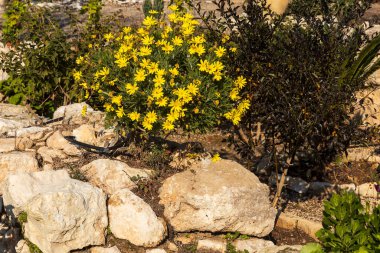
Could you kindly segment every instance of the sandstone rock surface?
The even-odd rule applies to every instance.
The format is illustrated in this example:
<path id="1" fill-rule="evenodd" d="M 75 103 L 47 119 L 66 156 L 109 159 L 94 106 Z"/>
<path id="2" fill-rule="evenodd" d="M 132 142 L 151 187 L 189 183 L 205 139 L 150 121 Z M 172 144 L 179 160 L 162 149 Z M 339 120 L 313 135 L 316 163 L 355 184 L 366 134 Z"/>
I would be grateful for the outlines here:
<path id="1" fill-rule="evenodd" d="M 118 250 L 117 246 L 113 246 L 113 247 L 106 248 L 102 247 L 94 247 L 90 249 L 90 253 L 121 253 L 119 249 Z"/>
<path id="2" fill-rule="evenodd" d="M 7 212 L 17 215 L 22 211 L 26 212 L 28 222 L 24 223 L 25 229 L 25 237 L 35 244 L 45 253 L 66 253 L 72 250 L 82 248 L 91 245 L 100 245 L 105 243 L 105 230 L 108 224 L 107 218 L 106 201 L 106 195 L 99 189 L 94 187 L 87 183 L 76 180 L 70 178 L 66 171 L 63 170 L 59 171 L 47 171 L 31 173 L 25 173 L 9 176 L 4 183 L 4 193 L 3 195 L 5 208 Z"/>
<path id="3" fill-rule="evenodd" d="M 123 162 L 115 160 L 105 159 L 98 159 L 80 168 L 80 170 L 86 177 L 90 183 L 102 189 L 108 194 L 112 194 L 117 191 L 125 188 L 132 189 L 136 187 L 136 185 L 132 179 L 140 177 L 141 178 L 148 178 L 151 172 L 149 170 L 133 168 Z"/>
<path id="4" fill-rule="evenodd" d="M 234 241 L 233 244 L 235 247 L 237 251 L 245 252 L 243 251 L 247 249 L 248 253 L 261 253 L 263 249 L 269 247 L 274 246 L 274 243 L 271 241 L 261 239 L 257 238 L 250 238 L 252 239 L 243 240 L 239 239 Z"/>
<path id="5" fill-rule="evenodd" d="M 69 143 L 63 136 L 59 131 L 57 131 L 47 139 L 46 143 L 48 147 L 55 149 L 61 150 L 68 155 L 75 156 L 77 156 L 81 154 L 82 152 L 75 146 Z"/>
<path id="6" fill-rule="evenodd" d="M 198 231 L 225 232 L 238 232 L 245 234 L 263 237 L 269 234 L 273 230 L 276 213 L 276 209 L 272 208 L 269 199 L 269 190 L 267 186 L 261 183 L 255 175 L 236 162 L 228 160 L 223 160 L 216 162 L 212 162 L 207 160 L 192 166 L 188 170 L 174 175 L 164 181 L 160 191 L 160 203 L 165 206 L 164 215 L 177 232 Z"/>
<path id="7" fill-rule="evenodd" d="M 128 240 L 133 244 L 139 246 L 153 247 L 158 245 L 166 236 L 166 225 L 163 219 L 158 218 L 150 206 L 137 196 L 127 189 L 124 189 L 117 192 L 111 196 L 108 202 L 108 207 L 110 227 L 111 231 L 115 237 Z"/>
<path id="8" fill-rule="evenodd" d="M 75 116 L 81 115 L 82 110 L 84 106 L 87 106 L 87 112 L 90 112 L 95 111 L 90 106 L 83 102 L 84 103 L 75 103 L 68 105 L 59 107 L 54 113 L 53 116 L 54 119 L 61 117 L 63 117 L 66 119 L 68 119 Z"/>
<path id="9" fill-rule="evenodd" d="M 27 152 L 13 151 L 6 153 L 0 153 L 0 183 L 2 183 L 8 175 L 24 172 L 33 172 L 38 171 L 39 167 L 38 168 L 38 163 L 34 152 Z"/>

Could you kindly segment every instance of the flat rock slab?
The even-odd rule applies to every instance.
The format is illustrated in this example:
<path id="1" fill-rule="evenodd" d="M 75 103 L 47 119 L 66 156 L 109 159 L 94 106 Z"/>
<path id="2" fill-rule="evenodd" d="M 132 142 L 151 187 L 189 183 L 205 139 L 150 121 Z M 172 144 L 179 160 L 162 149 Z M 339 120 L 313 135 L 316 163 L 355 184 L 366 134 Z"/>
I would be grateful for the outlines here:
<path id="1" fill-rule="evenodd" d="M 269 200 L 269 191 L 268 186 L 262 184 L 255 175 L 236 162 L 228 160 L 221 160 L 217 162 L 212 162 L 209 160 L 204 160 L 185 171 L 174 175 L 165 180 L 160 190 L 160 203 L 164 205 L 164 214 L 176 232 L 202 231 L 219 232 L 238 232 L 259 237 L 263 237 L 269 234 L 273 230 L 276 213 Z"/>

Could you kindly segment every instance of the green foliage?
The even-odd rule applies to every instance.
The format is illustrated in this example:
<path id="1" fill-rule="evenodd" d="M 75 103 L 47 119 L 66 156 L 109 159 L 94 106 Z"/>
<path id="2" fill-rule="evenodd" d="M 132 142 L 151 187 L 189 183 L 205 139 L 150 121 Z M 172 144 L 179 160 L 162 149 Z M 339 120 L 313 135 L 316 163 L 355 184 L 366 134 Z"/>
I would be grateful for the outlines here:
<path id="1" fill-rule="evenodd" d="M 223 63 L 229 47 L 222 47 L 215 43 L 207 41 L 199 26 L 199 22 L 189 13 L 183 12 L 176 6 L 171 6 L 172 12 L 168 15 L 170 26 L 155 16 L 147 16 L 143 22 L 143 26 L 138 29 L 126 27 L 117 31 L 104 34 L 102 43 L 97 45 L 90 53 L 77 57 L 78 67 L 73 73 L 76 83 L 86 90 L 86 97 L 103 105 L 107 115 L 107 120 L 111 122 L 122 135 L 128 133 L 135 136 L 145 135 L 168 134 L 180 128 L 189 132 L 203 132 L 217 126 L 224 117 L 233 113 L 235 118 L 240 118 L 249 106 L 247 99 L 243 100 L 234 109 L 235 101 L 229 94 L 234 90 L 237 97 L 241 88 L 245 85 L 246 81 L 243 77 L 239 77 L 235 80 L 230 78 L 224 71 L 226 67 Z"/>
<path id="2" fill-rule="evenodd" d="M 22 211 L 17 218 L 18 222 L 22 225 L 21 226 L 26 222 L 27 222 L 27 213 L 24 211 Z"/>
<path id="3" fill-rule="evenodd" d="M 326 252 L 377 252 L 380 248 L 379 240 L 380 236 L 380 218 L 379 220 L 380 205 L 378 206 L 371 212 L 361 204 L 360 199 L 354 192 L 343 192 L 341 195 L 334 194 L 330 200 L 324 203 L 323 221 L 322 222 L 323 228 L 317 232 L 317 236 Z"/>
<path id="4" fill-rule="evenodd" d="M 38 248 L 39 247 L 28 240 L 26 240 L 27 244 L 29 248 L 30 253 L 44 253 Z"/>
<path id="5" fill-rule="evenodd" d="M 236 250 L 236 247 L 230 242 L 227 243 L 227 248 L 226 252 L 229 253 L 248 253 L 248 250 L 240 251 L 241 250 Z"/>
<path id="6" fill-rule="evenodd" d="M 64 104 L 75 102 L 83 98 L 82 88 L 74 83 L 72 72 L 76 65 L 76 57 L 79 50 L 84 53 L 90 50 L 88 46 L 89 42 L 95 43 L 100 34 L 106 28 L 99 22 L 101 5 L 99 0 L 91 0 L 85 8 L 89 15 L 87 24 L 79 26 L 78 16 L 70 9 L 60 9 L 39 7 L 19 0 L 12 0 L 9 5 L 4 16 L 5 20 L 3 31 L 3 42 L 10 46 L 10 52 L 0 54 L 0 67 L 9 74 L 9 78 L 0 83 L 0 91 L 7 96 L 9 102 L 13 104 L 29 104 L 39 113 L 47 116 L 51 115 L 55 108 Z M 62 19 L 65 19 L 65 27 L 62 26 Z"/>
<path id="7" fill-rule="evenodd" d="M 301 253 L 324 253 L 323 249 L 321 245 L 317 243 L 309 243 L 302 247 L 302 248 L 300 252 Z"/>

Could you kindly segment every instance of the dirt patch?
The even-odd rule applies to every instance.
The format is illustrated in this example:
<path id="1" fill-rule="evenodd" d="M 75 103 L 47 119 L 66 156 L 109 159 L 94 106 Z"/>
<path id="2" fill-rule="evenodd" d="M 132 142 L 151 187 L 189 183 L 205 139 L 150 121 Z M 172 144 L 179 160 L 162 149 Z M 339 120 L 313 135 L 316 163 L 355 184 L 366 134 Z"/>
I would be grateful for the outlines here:
<path id="1" fill-rule="evenodd" d="M 354 162 L 343 163 L 337 164 L 332 164 L 326 167 L 325 171 L 324 180 L 331 183 L 336 184 L 347 184 L 354 183 L 355 185 L 359 185 L 365 183 L 371 182 L 375 182 L 379 180 L 379 174 L 380 170 L 378 168 L 378 163 L 369 162 L 365 161 L 356 161 Z"/>
<path id="2" fill-rule="evenodd" d="M 295 230 L 288 230 L 280 228 L 275 228 L 272 232 L 270 236 L 272 240 L 277 246 L 286 245 L 303 245 L 310 242 L 315 242 L 315 240 L 302 231 L 297 229 Z"/>

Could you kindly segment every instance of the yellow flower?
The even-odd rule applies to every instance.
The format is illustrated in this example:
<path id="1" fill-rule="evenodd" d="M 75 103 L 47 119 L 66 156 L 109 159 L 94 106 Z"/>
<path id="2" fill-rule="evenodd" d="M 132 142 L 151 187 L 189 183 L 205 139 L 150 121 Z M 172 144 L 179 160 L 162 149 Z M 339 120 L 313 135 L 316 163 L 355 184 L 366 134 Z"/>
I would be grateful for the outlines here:
<path id="1" fill-rule="evenodd" d="M 240 99 L 239 92 L 239 90 L 235 88 L 231 90 L 229 96 L 231 99 L 231 100 L 236 101 L 239 99 Z"/>
<path id="2" fill-rule="evenodd" d="M 145 80 L 146 76 L 145 70 L 143 69 L 138 69 L 135 74 L 134 77 L 135 81 L 140 82 Z"/>
<path id="3" fill-rule="evenodd" d="M 146 58 L 142 59 L 141 64 L 140 62 L 140 67 L 144 68 L 148 68 L 149 64 L 150 64 L 150 60 L 148 59 L 144 59 Z"/>
<path id="4" fill-rule="evenodd" d="M 80 80 L 82 76 L 82 72 L 80 71 L 78 71 L 74 70 L 73 72 L 73 76 L 75 81 L 79 81 Z"/>
<path id="5" fill-rule="evenodd" d="M 94 46 L 92 44 L 88 44 L 88 48 L 90 49 Z"/>
<path id="6" fill-rule="evenodd" d="M 121 58 L 118 58 L 115 62 L 119 68 L 122 68 L 127 66 L 128 62 L 127 58 L 123 57 L 119 57 Z"/>
<path id="7" fill-rule="evenodd" d="M 171 43 L 166 43 L 162 48 L 163 51 L 168 54 L 169 53 L 173 51 L 174 49 L 173 45 L 169 44 Z"/>
<path id="8" fill-rule="evenodd" d="M 221 160 L 220 155 L 221 154 L 217 153 L 212 157 L 211 161 L 212 159 L 212 162 L 216 162 L 220 160 Z"/>
<path id="9" fill-rule="evenodd" d="M 125 86 L 127 94 L 132 95 L 137 92 L 137 90 L 140 88 L 137 85 L 137 84 L 132 85 L 131 83 L 127 83 Z"/>
<path id="10" fill-rule="evenodd" d="M 163 107 L 167 105 L 168 101 L 168 98 L 164 97 L 160 98 L 155 102 L 157 103 L 154 103 L 160 107 Z"/>
<path id="11" fill-rule="evenodd" d="M 229 41 L 230 37 L 229 35 L 225 34 L 224 34 L 222 39 L 222 43 L 227 43 L 225 42 Z"/>
<path id="12" fill-rule="evenodd" d="M 111 98 L 111 101 L 112 103 L 118 105 L 116 106 L 120 106 L 121 105 L 122 97 L 121 95 L 117 95 L 119 96 L 115 96 Z"/>
<path id="13" fill-rule="evenodd" d="M 233 53 L 235 53 L 237 50 L 237 48 L 235 47 L 231 47 L 229 50 Z"/>
<path id="14" fill-rule="evenodd" d="M 177 68 L 171 68 L 170 70 L 169 68 L 169 73 L 170 71 L 171 75 L 175 77 L 176 76 L 180 73 L 179 72 Z"/>
<path id="15" fill-rule="evenodd" d="M 161 85 L 165 84 L 165 79 L 160 75 L 156 75 L 154 79 L 153 80 L 155 87 L 161 86 Z"/>
<path id="16" fill-rule="evenodd" d="M 222 79 L 222 75 L 221 72 L 217 71 L 219 72 L 215 72 L 213 78 L 213 80 L 220 81 Z"/>
<path id="17" fill-rule="evenodd" d="M 226 50 L 224 47 L 219 46 L 215 51 L 216 56 L 220 58 L 221 57 L 225 54 Z"/>
<path id="18" fill-rule="evenodd" d="M 160 13 L 156 10 L 149 10 L 149 14 L 150 14 L 154 15 Z"/>
<path id="19" fill-rule="evenodd" d="M 177 23 L 179 18 L 177 14 L 175 13 L 170 13 L 168 16 L 169 21 L 175 23 Z"/>
<path id="20" fill-rule="evenodd" d="M 85 82 L 84 82 L 80 84 L 79 85 L 86 89 L 88 88 L 88 84 Z"/>
<path id="21" fill-rule="evenodd" d="M 152 95 L 153 98 L 158 99 L 162 97 L 163 97 L 164 93 L 163 92 L 163 88 L 161 87 L 156 87 L 158 88 L 154 88 L 151 95 Z"/>
<path id="22" fill-rule="evenodd" d="M 193 95 L 196 95 L 198 93 L 199 89 L 195 84 L 192 83 L 188 85 L 187 88 L 188 92 Z"/>
<path id="23" fill-rule="evenodd" d="M 112 105 L 108 103 L 105 103 L 104 106 L 106 112 L 110 112 L 115 110 L 114 109 Z"/>
<path id="24" fill-rule="evenodd" d="M 237 88 L 241 89 L 245 86 L 247 82 L 245 78 L 242 76 L 238 76 L 234 83 L 236 87 L 239 87 Z"/>
<path id="25" fill-rule="evenodd" d="M 183 44 L 183 40 L 178 36 L 175 36 L 172 40 L 173 44 L 176 46 L 181 46 Z"/>
<path id="26" fill-rule="evenodd" d="M 148 16 L 144 19 L 143 24 L 144 25 L 148 27 L 148 28 L 157 24 L 157 20 L 152 16 Z"/>
<path id="27" fill-rule="evenodd" d="M 132 30 L 132 28 L 130 27 L 125 27 L 124 26 L 123 31 L 125 34 L 129 34 Z"/>
<path id="28" fill-rule="evenodd" d="M 175 4 L 171 5 L 168 7 L 169 10 L 174 11 L 178 11 L 179 10 L 177 5 L 173 5 Z"/>
<path id="29" fill-rule="evenodd" d="M 172 123 L 179 119 L 179 113 L 175 111 L 171 111 L 171 113 L 167 115 L 167 121 Z"/>
<path id="30" fill-rule="evenodd" d="M 156 71 L 156 75 L 158 76 L 162 76 L 165 75 L 166 72 L 165 69 L 159 69 Z"/>
<path id="31" fill-rule="evenodd" d="M 156 112 L 152 111 L 151 111 L 147 113 L 144 119 L 144 121 L 148 121 L 147 122 L 152 124 L 156 122 L 157 120 L 157 116 Z"/>
<path id="32" fill-rule="evenodd" d="M 129 112 L 128 117 L 133 121 L 138 121 L 140 117 L 140 113 L 139 113 L 135 111 L 130 113 Z"/>
<path id="33" fill-rule="evenodd" d="M 152 130 L 153 126 L 152 124 L 145 120 L 144 120 L 142 124 L 144 129 L 148 130 Z"/>
<path id="34" fill-rule="evenodd" d="M 183 105 L 181 101 L 179 100 L 171 100 L 170 104 L 169 102 L 169 106 L 170 106 L 172 111 L 176 112 L 180 112 L 182 109 L 182 105 Z"/>
<path id="35" fill-rule="evenodd" d="M 206 41 L 203 34 L 202 35 L 194 37 L 191 39 L 191 43 L 196 44 L 201 44 L 205 42 Z"/>
<path id="36" fill-rule="evenodd" d="M 142 56 L 147 56 L 151 54 L 152 53 L 152 49 L 146 46 L 144 46 L 140 48 L 139 55 Z"/>
<path id="37" fill-rule="evenodd" d="M 84 60 L 84 57 L 83 56 L 79 56 L 76 60 L 76 64 L 80 65 Z"/>
<path id="38" fill-rule="evenodd" d="M 148 30 L 147 32 L 143 27 L 140 27 L 137 31 L 138 34 L 142 36 L 145 36 L 149 34 Z"/>
<path id="39" fill-rule="evenodd" d="M 194 33 L 195 29 L 193 26 L 186 26 L 182 28 L 182 33 L 184 36 L 188 36 Z"/>
<path id="40" fill-rule="evenodd" d="M 191 96 L 187 90 L 183 88 L 179 88 L 175 90 L 174 89 L 173 94 L 177 95 L 179 99 L 183 99 L 184 101 L 188 101 L 189 96 L 190 98 L 190 102 L 191 100 Z"/>
<path id="41" fill-rule="evenodd" d="M 209 67 L 209 62 L 206 60 L 202 60 L 201 58 L 200 63 L 196 64 L 199 66 L 199 70 L 202 71 L 208 71 Z"/>
<path id="42" fill-rule="evenodd" d="M 124 111 L 123 107 L 119 107 L 116 111 L 116 114 L 118 118 L 122 118 L 125 114 L 124 115 Z"/>
<path id="43" fill-rule="evenodd" d="M 205 53 L 205 48 L 204 46 L 200 44 L 197 45 L 193 44 L 195 45 L 191 45 L 189 51 L 190 54 L 198 54 L 198 56 L 200 56 Z"/>
<path id="44" fill-rule="evenodd" d="M 104 35 L 104 37 L 106 40 L 108 42 L 115 37 L 114 36 L 112 33 L 108 33 Z"/>
<path id="45" fill-rule="evenodd" d="M 110 86 L 114 86 L 115 84 L 118 80 L 117 78 L 109 82 L 109 84 Z"/>
<path id="46" fill-rule="evenodd" d="M 84 105 L 82 108 L 81 114 L 83 115 L 81 116 L 85 116 L 87 111 L 87 105 Z"/>
<path id="47" fill-rule="evenodd" d="M 154 42 L 154 37 L 148 36 L 149 35 L 145 36 L 144 37 L 142 40 L 143 45 L 148 45 L 146 46 L 153 44 Z"/>
<path id="48" fill-rule="evenodd" d="M 148 67 L 148 71 L 150 74 L 154 73 L 158 71 L 159 67 L 158 63 L 154 62 L 151 62 L 149 66 Z"/>
<path id="49" fill-rule="evenodd" d="M 167 131 L 173 130 L 174 128 L 174 124 L 171 123 L 173 122 L 171 122 L 167 120 L 167 122 L 166 120 L 163 124 L 163 129 Z"/>

